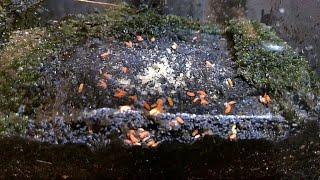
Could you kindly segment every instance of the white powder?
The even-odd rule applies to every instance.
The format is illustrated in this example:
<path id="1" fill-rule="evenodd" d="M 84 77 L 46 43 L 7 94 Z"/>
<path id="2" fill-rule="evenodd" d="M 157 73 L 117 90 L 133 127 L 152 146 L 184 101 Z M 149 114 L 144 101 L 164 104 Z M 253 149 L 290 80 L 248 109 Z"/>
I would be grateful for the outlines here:
<path id="1" fill-rule="evenodd" d="M 141 80 L 142 84 L 154 83 L 154 86 L 152 87 L 151 88 L 161 93 L 163 91 L 161 87 L 161 83 L 158 81 L 162 78 L 166 79 L 168 83 L 172 85 L 176 88 L 180 86 L 185 86 L 184 77 L 185 76 L 181 73 L 178 77 L 175 76 L 174 71 L 167 58 L 168 57 L 163 57 L 158 62 L 151 65 L 145 69 L 143 74 L 138 75 L 137 77 Z M 175 60 L 171 60 L 171 62 L 173 61 Z"/>

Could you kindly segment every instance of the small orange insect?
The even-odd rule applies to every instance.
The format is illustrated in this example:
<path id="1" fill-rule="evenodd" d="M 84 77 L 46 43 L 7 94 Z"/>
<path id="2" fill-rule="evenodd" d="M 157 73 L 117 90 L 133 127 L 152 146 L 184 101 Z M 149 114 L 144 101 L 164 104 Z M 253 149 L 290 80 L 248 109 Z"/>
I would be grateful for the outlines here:
<path id="1" fill-rule="evenodd" d="M 270 96 L 265 93 L 264 96 L 260 96 L 259 99 L 259 101 L 263 104 L 267 106 L 271 101 L 271 100 Z"/>
<path id="2" fill-rule="evenodd" d="M 200 104 L 203 105 L 208 105 L 210 103 L 208 101 L 203 98 L 200 98 Z"/>
<path id="3" fill-rule="evenodd" d="M 157 147 L 159 143 L 154 141 L 155 140 L 152 140 L 147 143 L 147 147 L 149 147 L 153 148 Z"/>
<path id="4" fill-rule="evenodd" d="M 233 105 L 236 104 L 236 101 L 231 101 L 224 104 L 225 105 L 225 109 L 224 114 L 230 114 L 232 110 Z"/>
<path id="5" fill-rule="evenodd" d="M 139 35 L 136 36 L 138 42 L 140 42 L 144 41 L 143 37 Z"/>
<path id="6" fill-rule="evenodd" d="M 178 45 L 174 42 L 171 47 L 173 50 L 176 50 L 178 46 Z"/>
<path id="7" fill-rule="evenodd" d="M 126 74 L 127 74 L 129 69 L 126 67 L 122 67 L 122 72 Z"/>
<path id="8" fill-rule="evenodd" d="M 180 125 L 184 124 L 184 120 L 182 118 L 178 116 L 177 118 L 176 116 L 176 120 Z"/>
<path id="9" fill-rule="evenodd" d="M 227 78 L 226 81 L 227 88 L 229 89 L 234 87 L 234 85 L 233 81 L 229 78 Z"/>
<path id="10" fill-rule="evenodd" d="M 167 100 L 170 107 L 173 107 L 174 103 L 172 98 L 170 97 L 168 97 Z"/>
<path id="11" fill-rule="evenodd" d="M 127 48 L 132 48 L 133 46 L 133 45 L 132 41 L 128 41 L 123 43 L 125 44 Z"/>
<path id="12" fill-rule="evenodd" d="M 192 102 L 195 103 L 201 99 L 197 97 L 195 98 L 194 99 Z"/>
<path id="13" fill-rule="evenodd" d="M 143 106 L 146 110 L 150 111 L 151 109 L 150 105 L 146 102 L 145 101 L 143 102 Z"/>
<path id="14" fill-rule="evenodd" d="M 117 89 L 114 95 L 114 97 L 119 98 L 123 98 L 126 94 L 126 92 L 125 91 L 121 89 Z"/>
<path id="15" fill-rule="evenodd" d="M 97 83 L 97 86 L 103 88 L 101 89 L 106 89 L 107 88 L 107 84 L 106 80 L 102 79 L 98 81 L 100 82 Z"/>
<path id="16" fill-rule="evenodd" d="M 135 144 L 139 142 L 139 139 L 134 136 L 136 135 L 132 134 L 129 134 L 129 139 L 131 140 L 132 144 Z"/>
<path id="17" fill-rule="evenodd" d="M 140 133 L 139 134 L 140 139 L 143 139 L 149 136 L 151 134 L 147 131 L 144 131 Z"/>
<path id="18" fill-rule="evenodd" d="M 149 147 L 150 147 L 154 144 L 156 143 L 154 142 L 156 141 L 152 140 L 148 142 L 147 145 Z"/>
<path id="19" fill-rule="evenodd" d="M 157 107 L 156 108 L 160 111 L 158 112 L 163 112 L 163 107 L 164 101 L 162 99 L 158 99 L 156 103 L 157 105 Z"/>
<path id="20" fill-rule="evenodd" d="M 149 114 L 152 116 L 156 116 L 162 113 L 158 108 L 154 108 L 150 110 Z"/>
<path id="21" fill-rule="evenodd" d="M 131 107 L 126 105 L 124 106 L 120 106 L 119 110 L 120 108 L 120 112 L 123 112 L 131 110 Z"/>
<path id="22" fill-rule="evenodd" d="M 100 55 L 101 59 L 103 60 L 107 60 L 109 57 L 110 53 L 109 49 L 108 52 L 105 52 Z"/>
<path id="23" fill-rule="evenodd" d="M 195 97 L 195 93 L 191 92 L 187 92 L 187 95 L 190 97 Z"/>
<path id="24" fill-rule="evenodd" d="M 107 80 L 111 79 L 112 77 L 112 75 L 111 75 L 106 72 L 102 74 L 103 78 Z"/>
<path id="25" fill-rule="evenodd" d="M 84 88 L 84 84 L 82 83 L 81 83 L 78 88 L 78 92 L 79 94 L 82 93 Z"/>
<path id="26" fill-rule="evenodd" d="M 206 61 L 206 67 L 209 68 L 213 68 L 214 66 L 210 61 Z"/>
<path id="27" fill-rule="evenodd" d="M 202 91 L 197 91 L 198 95 L 199 93 L 200 100 L 200 104 L 203 105 L 208 105 L 209 104 L 207 100 L 204 98 L 207 96 L 206 92 L 201 90 Z"/>
<path id="28" fill-rule="evenodd" d="M 191 135 L 194 137 L 194 136 L 198 135 L 199 131 L 198 130 L 194 130 Z"/>
<path id="29" fill-rule="evenodd" d="M 138 99 L 136 95 L 132 95 L 134 96 L 129 96 L 129 99 L 133 102 L 137 101 Z"/>
<path id="30" fill-rule="evenodd" d="M 229 140 L 232 141 L 236 141 L 237 137 L 237 135 L 236 134 L 233 134 L 229 135 Z"/>
<path id="31" fill-rule="evenodd" d="M 202 95 L 203 96 L 205 97 L 207 95 L 205 91 L 199 90 L 201 91 L 197 91 L 197 92 L 200 96 L 200 99 Z"/>

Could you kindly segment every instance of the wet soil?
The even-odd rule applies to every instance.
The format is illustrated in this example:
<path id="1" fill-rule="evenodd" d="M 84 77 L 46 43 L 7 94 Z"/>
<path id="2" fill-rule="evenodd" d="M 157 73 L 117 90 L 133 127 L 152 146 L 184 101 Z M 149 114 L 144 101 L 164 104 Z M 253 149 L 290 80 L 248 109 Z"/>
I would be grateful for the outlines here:
<path id="1" fill-rule="evenodd" d="M 319 123 L 312 122 L 308 124 L 302 133 L 279 142 L 273 142 L 262 140 L 241 140 L 234 142 L 227 141 L 216 137 L 208 137 L 191 145 L 174 142 L 162 144 L 156 149 L 151 150 L 138 147 L 127 149 L 118 143 L 114 142 L 107 148 L 93 152 L 85 146 L 77 145 L 65 145 L 63 146 L 38 143 L 17 138 L 1 138 L 0 141 L 1 146 L 0 153 L 1 158 L 0 169 L 1 178 L 61 178 L 92 179 L 99 178 L 142 179 L 193 178 L 197 179 L 218 178 L 235 178 L 239 179 L 258 178 L 264 178 L 289 179 L 293 178 L 306 179 L 317 179 L 320 175 L 320 144 Z"/>

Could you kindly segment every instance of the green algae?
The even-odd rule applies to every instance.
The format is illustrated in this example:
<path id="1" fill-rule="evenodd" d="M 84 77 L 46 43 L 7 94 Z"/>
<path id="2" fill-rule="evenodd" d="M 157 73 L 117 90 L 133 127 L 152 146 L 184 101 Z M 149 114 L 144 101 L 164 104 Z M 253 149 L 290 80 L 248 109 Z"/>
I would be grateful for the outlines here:
<path id="1" fill-rule="evenodd" d="M 307 60 L 303 57 L 297 54 L 293 49 L 277 36 L 274 30 L 263 24 L 243 19 L 231 20 L 226 32 L 231 34 L 234 42 L 234 53 L 237 64 L 237 73 L 244 78 L 244 79 L 263 93 L 265 92 L 269 93 L 279 101 L 279 106 L 275 106 L 272 108 L 276 111 L 281 112 L 289 119 L 299 119 L 297 113 L 294 108 L 295 104 L 305 104 L 307 110 L 312 111 L 315 106 L 314 100 L 320 95 L 320 89 L 319 78 L 310 69 Z M 300 102 L 292 102 L 296 99 Z"/>

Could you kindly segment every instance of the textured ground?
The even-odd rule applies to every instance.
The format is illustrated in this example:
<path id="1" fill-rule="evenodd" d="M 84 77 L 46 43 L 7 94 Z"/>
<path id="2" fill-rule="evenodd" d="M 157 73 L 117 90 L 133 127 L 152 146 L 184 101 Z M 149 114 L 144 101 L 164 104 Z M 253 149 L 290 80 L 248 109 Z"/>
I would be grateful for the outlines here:
<path id="1" fill-rule="evenodd" d="M 319 167 L 320 151 L 320 143 L 319 124 L 315 123 L 309 123 L 301 134 L 276 143 L 263 140 L 240 140 L 236 142 L 232 142 L 215 137 L 208 137 L 191 145 L 182 144 L 175 142 L 162 144 L 156 149 L 147 149 L 136 147 L 127 149 L 122 147 L 122 142 L 119 143 L 115 142 L 107 148 L 93 152 L 89 150 L 86 146 L 74 145 L 55 146 L 43 143 L 29 142 L 21 139 L 13 138 L 0 139 L 1 148 L 0 153 L 1 160 L 0 169 L 0 178 L 43 178 L 47 179 L 56 178 L 97 179 L 95 178 L 146 179 L 159 179 L 176 178 L 191 179 L 226 178 L 237 179 L 260 178 L 293 179 L 291 178 L 306 179 L 318 179 L 320 175 Z"/>
<path id="2" fill-rule="evenodd" d="M 211 135 L 217 135 L 223 138 L 228 138 L 231 133 L 234 124 L 238 132 L 238 139 L 262 139 L 279 140 L 296 131 L 297 124 L 290 125 L 282 116 L 271 113 L 268 107 L 259 102 L 259 97 L 262 93 L 239 78 L 235 72 L 234 63 L 230 57 L 226 40 L 221 35 L 200 33 L 192 31 L 183 31 L 178 34 L 169 34 L 165 37 L 157 38 L 154 42 L 142 36 L 144 40 L 140 42 L 136 39 L 132 39 L 133 47 L 129 48 L 123 43 L 111 38 L 106 40 L 96 39 L 91 39 L 79 46 L 67 49 L 58 55 L 49 58 L 40 70 L 42 74 L 41 81 L 45 86 L 43 94 L 56 99 L 48 107 L 44 107 L 44 112 L 35 120 L 29 120 L 28 138 L 57 144 L 80 143 L 95 146 L 99 144 L 109 144 L 112 138 L 117 136 L 124 140 L 128 131 L 142 128 L 150 133 L 151 137 L 157 142 L 177 140 L 181 142 L 192 142 L 200 136 Z M 225 102 L 236 101 L 229 115 L 225 115 Z M 160 115 L 151 115 L 152 108 L 161 110 Z M 180 116 L 185 122 L 181 125 L 174 120 Z M 229 77 L 235 86 L 231 87 L 225 83 Z M 108 53 L 107 58 L 100 57 L 104 53 Z M 175 42 L 178 47 L 171 47 Z M 201 93 L 205 93 L 204 98 L 201 98 Z M 124 107 L 130 111 L 123 112 Z M 194 97 L 190 96 L 190 92 L 194 93 Z M 162 105 L 157 105 L 160 100 Z"/>

